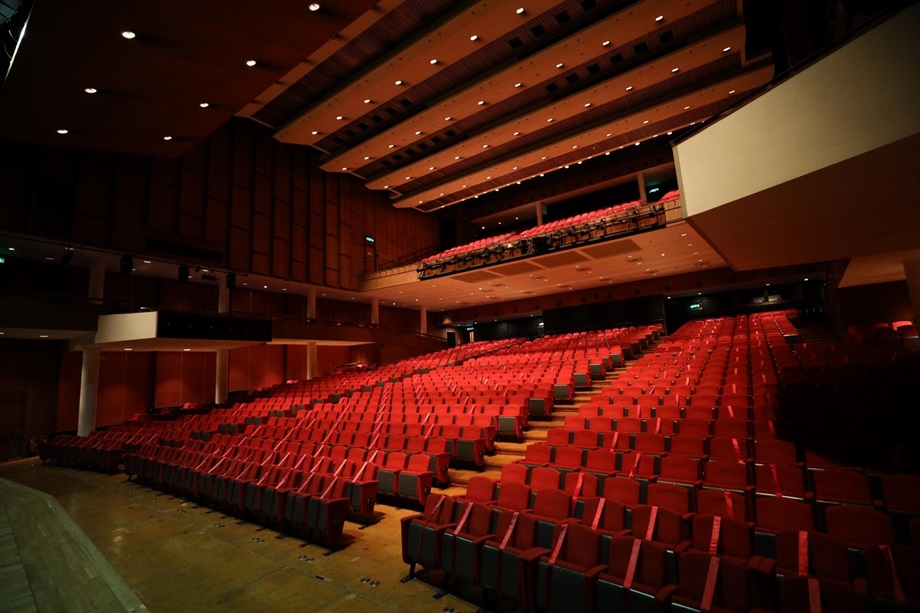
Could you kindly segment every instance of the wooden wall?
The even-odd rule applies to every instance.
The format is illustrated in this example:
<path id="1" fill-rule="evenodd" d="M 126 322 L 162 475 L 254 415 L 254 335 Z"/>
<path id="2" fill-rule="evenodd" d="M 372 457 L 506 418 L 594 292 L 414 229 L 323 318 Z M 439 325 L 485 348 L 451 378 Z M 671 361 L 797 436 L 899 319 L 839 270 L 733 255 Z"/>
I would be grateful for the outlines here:
<path id="1" fill-rule="evenodd" d="M 837 289 L 837 298 L 840 304 L 844 325 L 870 325 L 875 323 L 900 321 L 913 319 L 913 309 L 906 281 L 884 283 L 844 288 Z"/>
<path id="2" fill-rule="evenodd" d="M 0 229 L 103 248 L 344 289 L 356 289 L 364 269 L 364 235 L 374 235 L 379 262 L 387 261 L 438 244 L 438 229 L 434 216 L 392 207 L 383 194 L 365 189 L 361 181 L 345 174 L 328 174 L 319 169 L 317 153 L 307 148 L 277 143 L 267 129 L 245 120 L 232 120 L 184 157 L 172 159 L 93 152 L 0 142 Z"/>

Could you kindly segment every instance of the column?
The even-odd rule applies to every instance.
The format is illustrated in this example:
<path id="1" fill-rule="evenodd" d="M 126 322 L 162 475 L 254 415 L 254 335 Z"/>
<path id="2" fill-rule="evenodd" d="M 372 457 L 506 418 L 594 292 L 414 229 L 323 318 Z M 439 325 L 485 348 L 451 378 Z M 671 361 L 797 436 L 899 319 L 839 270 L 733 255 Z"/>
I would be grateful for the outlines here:
<path id="1" fill-rule="evenodd" d="M 535 202 L 536 212 L 536 218 L 538 226 L 543 224 L 543 216 L 542 207 L 543 209 L 542 201 Z"/>
<path id="2" fill-rule="evenodd" d="M 637 174 L 637 179 L 640 197 L 641 202 L 648 202 L 648 197 L 647 193 L 645 180 L 644 171 L 639 171 Z"/>
<path id="3" fill-rule="evenodd" d="M 903 263 L 909 294 L 911 301 L 913 316 L 913 321 L 915 325 L 920 325 L 920 259 L 916 259 L 903 262 Z"/>
<path id="4" fill-rule="evenodd" d="M 379 298 L 371 298 L 371 325 L 379 325 Z"/>
<path id="5" fill-rule="evenodd" d="M 214 401 L 218 404 L 223 404 L 228 399 L 229 385 L 229 350 L 225 348 L 216 350 L 215 387 L 215 392 Z M 219 286 L 218 301 L 218 313 L 227 313 L 230 309 L 230 290 L 225 283 Z"/>
<path id="6" fill-rule="evenodd" d="M 317 312 L 316 303 L 317 297 L 315 288 L 308 288 L 307 305 L 307 319 L 316 319 L 316 310 Z"/>
<path id="7" fill-rule="evenodd" d="M 317 344 L 314 340 L 307 343 L 307 380 L 313 380 L 316 376 L 317 350 Z"/>
<path id="8" fill-rule="evenodd" d="M 427 309 L 424 305 L 420 307 L 420 334 L 428 334 Z"/>
<path id="9" fill-rule="evenodd" d="M 79 436 L 86 436 L 95 429 L 97 400 L 97 390 L 100 359 L 100 350 L 96 348 L 85 348 L 83 352 L 83 356 L 77 432 Z"/>
<path id="10" fill-rule="evenodd" d="M 104 296 L 105 272 L 105 260 L 103 255 L 99 254 L 94 254 L 91 259 L 88 292 L 88 297 L 90 301 L 102 301 Z"/>

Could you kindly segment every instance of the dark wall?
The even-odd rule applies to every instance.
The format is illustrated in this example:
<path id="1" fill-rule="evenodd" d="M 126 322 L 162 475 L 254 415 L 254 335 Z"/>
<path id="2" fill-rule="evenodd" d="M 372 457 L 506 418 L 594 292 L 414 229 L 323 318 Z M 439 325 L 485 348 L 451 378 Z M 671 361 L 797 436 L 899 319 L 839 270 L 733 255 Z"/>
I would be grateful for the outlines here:
<path id="1" fill-rule="evenodd" d="M 0 340 L 0 457 L 21 454 L 29 439 L 53 431 L 55 424 L 59 370 L 58 357 L 64 343 L 13 339 Z"/>
<path id="2" fill-rule="evenodd" d="M 913 312 L 909 293 L 906 281 L 891 282 L 844 288 L 838 288 L 837 295 L 845 325 L 870 325 L 874 323 L 907 320 L 913 320 Z"/>
<path id="3" fill-rule="evenodd" d="M 648 296 L 616 301 L 586 304 L 579 306 L 551 309 L 543 312 L 544 329 L 546 334 L 553 334 L 577 331 L 620 327 L 630 325 L 640 325 L 661 322 L 664 317 L 660 296 Z"/>
<path id="4" fill-rule="evenodd" d="M 374 235 L 380 262 L 438 244 L 437 219 L 411 210 L 397 210 L 381 194 L 365 189 L 361 182 L 345 174 L 327 174 L 319 169 L 317 152 L 276 142 L 267 129 L 248 121 L 234 119 L 181 159 L 173 159 L 113 154 L 0 142 L 0 229 L 14 232 L 109 249 L 347 289 L 356 289 L 363 269 L 364 235 Z"/>

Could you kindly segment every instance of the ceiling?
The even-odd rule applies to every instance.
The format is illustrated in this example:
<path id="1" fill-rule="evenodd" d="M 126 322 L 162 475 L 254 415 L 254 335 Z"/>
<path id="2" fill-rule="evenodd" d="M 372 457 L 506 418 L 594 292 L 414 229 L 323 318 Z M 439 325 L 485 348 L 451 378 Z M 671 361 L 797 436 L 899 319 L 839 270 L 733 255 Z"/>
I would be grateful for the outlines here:
<path id="1" fill-rule="evenodd" d="M 0 97 L 0 137 L 42 144 L 160 156 L 181 156 L 234 115 L 267 125 L 280 141 L 317 148 L 327 172 L 348 172 L 391 197 L 393 205 L 431 212 L 465 202 L 477 227 L 534 218 L 535 207 L 519 199 L 494 209 L 473 198 L 521 183 L 518 193 L 556 177 L 564 192 L 540 201 L 564 207 L 565 199 L 637 179 L 633 172 L 574 188 L 563 173 L 634 159 L 648 171 L 644 181 L 674 180 L 673 162 L 644 163 L 647 140 L 668 154 L 665 139 L 716 114 L 773 78 L 770 54 L 748 54 L 749 38 L 740 0 L 530 0 L 516 4 L 495 0 L 355 0 L 324 3 L 314 12 L 304 0 L 247 3 L 212 0 L 114 3 L 43 0 L 37 2 Z M 349 292 L 254 275 L 239 275 L 236 285 L 258 290 L 305 294 L 313 287 L 321 297 L 441 310 L 589 288 L 728 265 L 692 226 L 681 222 L 664 230 L 420 282 L 413 267 L 385 283 Z M 19 236 L 0 236 L 0 249 L 18 248 L 17 256 L 57 265 L 65 248 Z M 175 278 L 178 262 L 137 256 L 132 274 Z M 72 266 L 88 266 L 92 258 L 103 258 L 109 271 L 119 271 L 120 254 L 73 246 Z M 226 272 L 191 268 L 190 283 L 221 283 Z"/>
<path id="2" fill-rule="evenodd" d="M 474 2 L 407 0 L 379 5 L 363 31 L 354 26 L 335 51 L 324 47 L 284 78 L 287 87 L 276 87 L 239 112 L 274 129 L 279 141 L 315 147 L 323 153 L 322 166 L 327 172 L 346 172 L 361 178 L 369 189 L 387 191 L 395 206 L 435 211 L 479 195 L 703 121 L 773 78 L 770 56 L 746 57 L 744 20 L 737 0 L 628 1 L 620 0 L 536 0 L 518 4 L 489 0 Z"/>

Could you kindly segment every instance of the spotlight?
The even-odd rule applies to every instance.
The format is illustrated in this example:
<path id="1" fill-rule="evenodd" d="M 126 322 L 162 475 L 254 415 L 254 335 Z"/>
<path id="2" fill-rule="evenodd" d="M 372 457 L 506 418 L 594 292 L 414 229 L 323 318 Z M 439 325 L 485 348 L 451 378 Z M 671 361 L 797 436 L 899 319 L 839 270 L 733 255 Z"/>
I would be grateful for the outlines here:
<path id="1" fill-rule="evenodd" d="M 131 274 L 133 267 L 133 257 L 129 255 L 122 255 L 120 259 L 120 266 L 119 266 L 121 274 L 127 275 Z"/>
<path id="2" fill-rule="evenodd" d="M 178 277 L 177 277 L 180 282 L 184 282 L 188 281 L 189 277 L 189 266 L 184 264 L 178 267 Z"/>
<path id="3" fill-rule="evenodd" d="M 228 272 L 226 276 L 226 289 L 234 289 L 236 285 L 236 274 L 232 272 Z"/>

